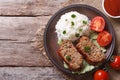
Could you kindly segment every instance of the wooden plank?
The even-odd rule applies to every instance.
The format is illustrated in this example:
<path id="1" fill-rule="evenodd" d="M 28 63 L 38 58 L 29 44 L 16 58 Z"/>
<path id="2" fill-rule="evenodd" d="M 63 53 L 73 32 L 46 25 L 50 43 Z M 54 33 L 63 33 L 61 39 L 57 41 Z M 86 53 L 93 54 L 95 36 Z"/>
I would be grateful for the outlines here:
<path id="1" fill-rule="evenodd" d="M 51 16 L 42 16 L 40 17 L 0 17 L 0 48 L 0 66 L 52 66 L 51 64 L 42 53 L 42 52 L 37 49 L 35 44 L 36 40 L 36 33 L 37 29 L 45 27 L 45 25 L 50 17 Z M 43 39 L 42 35 L 41 38 L 42 39 Z"/>
<path id="2" fill-rule="evenodd" d="M 56 68 L 52 67 L 1 67 L 0 70 L 0 80 L 87 80 L 87 78 L 83 77 L 82 78 L 78 77 L 72 76 L 67 75 L 57 70 Z M 89 80 L 93 80 L 90 78 L 89 76 Z"/>
<path id="3" fill-rule="evenodd" d="M 46 68 L 42 67 L 1 67 L 0 70 L 0 80 L 66 80 L 63 74 L 58 71 L 57 71 L 52 67 L 44 67 Z"/>
<path id="4" fill-rule="evenodd" d="M 93 2 L 97 0 L 93 0 L 48 0 L 50 1 L 46 0 L 0 0 L 0 15 L 3 16 L 10 16 L 8 15 L 17 16 L 31 16 L 46 15 L 51 15 L 53 14 L 61 8 L 68 5 L 75 4 L 86 4 L 94 6 Z M 102 0 L 98 0 L 97 1 L 98 3 Z"/>
<path id="5" fill-rule="evenodd" d="M 0 67 L 0 80 L 88 80 L 89 77 L 89 80 L 93 80 L 92 74 L 84 76 L 72 76 L 65 74 L 54 67 Z M 110 76 L 110 80 L 119 80 L 120 78 L 120 73 L 119 71 L 115 71 L 111 69 L 109 69 L 109 72 L 108 70 Z"/>
<path id="6" fill-rule="evenodd" d="M 61 4 L 67 1 L 65 0 L 48 0 L 50 1 L 46 0 L 0 0 L 0 15 L 50 15 L 52 14 L 59 9 L 59 7 L 63 6 Z"/>

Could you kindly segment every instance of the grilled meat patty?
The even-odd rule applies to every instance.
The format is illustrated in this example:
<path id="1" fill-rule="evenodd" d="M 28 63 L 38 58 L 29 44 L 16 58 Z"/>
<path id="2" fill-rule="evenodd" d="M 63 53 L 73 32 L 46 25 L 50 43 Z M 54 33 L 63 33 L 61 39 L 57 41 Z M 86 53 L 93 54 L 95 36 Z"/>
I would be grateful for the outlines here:
<path id="1" fill-rule="evenodd" d="M 76 46 L 76 47 L 78 50 L 83 56 L 89 64 L 95 65 L 102 62 L 102 60 L 103 62 L 105 58 L 105 54 L 101 51 L 101 49 L 96 46 L 88 37 L 84 36 L 82 36 L 79 40 L 79 41 Z"/>
<path id="2" fill-rule="evenodd" d="M 73 70 L 77 70 L 82 68 L 83 61 L 83 57 L 82 56 L 77 50 L 74 46 L 71 41 L 67 40 L 65 41 L 63 41 L 61 45 L 60 46 L 60 47 L 58 51 L 58 53 L 63 60 L 68 64 L 69 68 L 69 69 Z"/>

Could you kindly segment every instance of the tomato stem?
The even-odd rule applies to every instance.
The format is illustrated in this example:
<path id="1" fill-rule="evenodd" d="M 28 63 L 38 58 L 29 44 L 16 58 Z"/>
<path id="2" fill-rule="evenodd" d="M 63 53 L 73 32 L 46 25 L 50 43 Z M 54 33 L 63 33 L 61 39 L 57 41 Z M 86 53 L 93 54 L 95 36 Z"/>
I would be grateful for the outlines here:
<path id="1" fill-rule="evenodd" d="M 110 62 L 113 62 L 115 59 L 113 55 L 110 59 Z"/>
<path id="2" fill-rule="evenodd" d="M 108 72 L 108 69 L 105 67 L 102 69 L 107 72 Z"/>

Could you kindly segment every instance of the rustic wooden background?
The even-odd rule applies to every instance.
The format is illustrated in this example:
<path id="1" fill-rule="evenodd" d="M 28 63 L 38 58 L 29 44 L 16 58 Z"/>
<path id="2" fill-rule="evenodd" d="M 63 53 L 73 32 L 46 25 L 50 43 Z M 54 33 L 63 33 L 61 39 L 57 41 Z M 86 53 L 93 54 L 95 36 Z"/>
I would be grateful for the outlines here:
<path id="1" fill-rule="evenodd" d="M 0 0 L 0 80 L 89 80 L 87 79 L 92 80 L 92 75 L 88 75 L 88 77 L 80 77 L 70 76 L 65 74 L 60 71 L 51 63 L 47 57 L 43 47 L 43 34 L 45 26 L 52 15 L 61 8 L 68 5 L 73 4 L 85 4 L 90 5 L 98 9 L 104 13 L 101 6 L 102 0 Z M 116 36 L 116 46 L 115 51 L 120 54 L 120 19 L 112 19 L 108 17 L 109 19 L 112 23 L 113 24 Z M 111 80 L 119 80 L 120 78 L 120 73 L 119 71 L 115 71 L 108 67 L 108 71 L 111 77 L 110 76 Z"/>

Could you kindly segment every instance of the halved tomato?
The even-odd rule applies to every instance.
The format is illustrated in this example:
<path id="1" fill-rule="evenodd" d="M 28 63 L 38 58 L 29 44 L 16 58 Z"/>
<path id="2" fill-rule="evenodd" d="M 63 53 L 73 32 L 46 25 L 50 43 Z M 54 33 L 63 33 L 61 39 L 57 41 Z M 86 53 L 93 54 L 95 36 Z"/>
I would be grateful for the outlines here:
<path id="1" fill-rule="evenodd" d="M 105 21 L 101 16 L 97 16 L 93 18 L 90 25 L 90 28 L 95 31 L 99 32 L 103 31 L 103 30 L 105 26 Z"/>
<path id="2" fill-rule="evenodd" d="M 112 40 L 112 37 L 110 33 L 106 31 L 103 31 L 99 33 L 97 39 L 98 44 L 101 46 L 106 46 L 110 44 Z"/>

